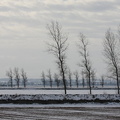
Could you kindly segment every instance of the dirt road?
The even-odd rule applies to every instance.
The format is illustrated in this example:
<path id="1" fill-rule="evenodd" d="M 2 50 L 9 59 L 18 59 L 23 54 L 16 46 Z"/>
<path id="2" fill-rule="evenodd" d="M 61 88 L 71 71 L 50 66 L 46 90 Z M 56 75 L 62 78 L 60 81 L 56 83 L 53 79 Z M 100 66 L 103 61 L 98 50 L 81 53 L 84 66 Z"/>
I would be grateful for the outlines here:
<path id="1" fill-rule="evenodd" d="M 21 108 L 19 107 L 12 108 L 8 107 L 3 107 L 1 108 L 0 109 L 0 120 L 120 120 L 120 107 L 87 107 L 24 107 L 26 108 L 22 107 Z"/>

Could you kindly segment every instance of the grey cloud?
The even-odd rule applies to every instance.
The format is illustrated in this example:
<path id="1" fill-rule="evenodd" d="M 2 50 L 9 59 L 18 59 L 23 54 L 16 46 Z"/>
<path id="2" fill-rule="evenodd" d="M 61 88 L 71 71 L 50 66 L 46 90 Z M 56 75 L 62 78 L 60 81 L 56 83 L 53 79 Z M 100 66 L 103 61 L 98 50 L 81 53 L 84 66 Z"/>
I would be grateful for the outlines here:
<path id="1" fill-rule="evenodd" d="M 77 3 L 73 4 L 53 4 L 51 1 L 51 4 L 46 4 L 42 2 L 44 1 L 36 1 L 38 0 L 34 1 L 34 2 L 33 6 L 27 6 L 27 5 L 25 6 L 21 4 L 20 5 L 14 4 L 9 4 L 9 6 L 1 6 L 0 9 L 2 11 L 8 11 L 6 10 L 13 11 L 28 11 L 26 12 L 35 11 L 57 11 L 55 12 L 59 11 L 63 12 L 63 11 L 65 12 L 75 10 L 88 11 L 88 9 L 90 13 L 90 11 L 92 12 L 105 11 L 110 10 L 117 9 L 117 8 L 119 1 L 117 0 L 113 2 L 111 1 L 97 1 L 85 3 L 85 4 L 77 2 L 79 3 L 75 4 Z"/>
<path id="2" fill-rule="evenodd" d="M 38 64 L 34 64 L 33 65 L 33 66 L 27 61 L 33 62 L 31 61 L 32 56 L 29 56 L 29 59 L 27 59 L 24 57 L 26 57 L 29 52 L 30 51 L 34 56 L 35 57 L 39 55 L 40 57 L 35 60 L 37 61 L 41 57 L 44 59 L 42 64 L 43 66 L 45 59 L 47 62 L 48 56 L 46 55 L 46 59 L 44 58 L 45 54 L 42 55 L 37 51 L 44 50 L 44 40 L 49 39 L 45 36 L 47 36 L 46 23 L 48 23 L 52 20 L 56 20 L 60 22 L 62 24 L 63 28 L 64 31 L 69 33 L 69 41 L 73 46 L 74 42 L 78 39 L 77 35 L 78 37 L 79 32 L 83 32 L 87 37 L 92 39 L 95 40 L 99 38 L 99 39 L 103 39 L 105 31 L 110 27 L 116 27 L 119 22 L 120 17 L 119 16 L 119 8 L 118 10 L 119 5 L 119 1 L 117 0 L 113 2 L 105 1 L 100 1 L 96 0 L 96 2 L 89 2 L 84 4 L 80 3 L 77 4 L 73 2 L 73 4 L 46 4 L 42 2 L 40 1 L 42 0 L 35 0 L 33 5 L 29 6 L 30 5 L 14 4 L 12 1 L 10 5 L 0 7 L 0 24 L 1 26 L 0 31 L 4 31 L 2 32 L 6 34 L 1 34 L 0 37 L 0 41 L 6 41 L 5 45 L 1 44 L 0 45 L 0 46 L 4 46 L 3 47 L 1 54 L 5 55 L 3 51 L 4 50 L 6 50 L 6 55 L 9 55 L 8 48 L 11 52 L 18 51 L 23 55 L 19 57 L 19 53 L 15 61 L 17 66 L 18 61 L 21 65 L 20 61 L 21 57 L 25 58 L 22 62 L 24 62 L 28 64 L 26 65 L 37 68 Z M 9 43 L 12 41 L 14 45 L 13 45 L 11 50 Z M 3 70 L 5 65 L 4 60 L 2 64 L 4 65 Z M 44 67 L 48 68 L 49 64 L 47 67 L 45 63 Z M 24 44 L 25 44 L 25 48 L 23 49 L 23 45 Z M 33 0 L 27 0 L 27 2 L 31 1 Z M 35 14 L 34 16 L 32 12 L 36 13 Z M 23 53 L 25 52 L 26 50 L 26 54 L 22 54 Z M 11 61 L 7 63 L 11 64 Z M 41 61 L 39 64 L 41 66 Z M 14 26 L 15 24 L 15 28 L 14 30 Z M 23 50 L 22 52 L 21 50 L 22 48 Z M 26 0 L 23 1 L 26 2 Z M 97 49 L 96 47 L 95 50 Z"/>
<path id="3" fill-rule="evenodd" d="M 118 8 L 116 7 L 118 6 L 115 2 L 111 2 L 110 0 L 110 2 L 106 1 L 97 1 L 92 3 L 91 3 L 86 6 L 87 7 L 86 10 L 89 10 L 93 12 L 97 12 L 101 11 L 101 12 L 110 10 L 111 11 Z"/>
<path id="4" fill-rule="evenodd" d="M 25 7 L 23 4 L 18 4 L 10 3 L 6 6 L 7 5 L 0 6 L 0 11 L 2 12 L 6 11 L 4 12 L 9 11 L 13 11 L 11 12 L 20 11 L 24 11 L 28 12 L 35 11 L 39 11 L 43 9 L 45 9 L 46 5 L 45 7 L 44 3 L 36 1 L 35 3 L 37 3 L 32 6 L 27 5 L 29 6 L 26 5 Z M 30 0 L 29 2 L 31 2 Z"/>
<path id="5" fill-rule="evenodd" d="M 118 5 L 116 2 L 106 1 L 94 1 L 96 2 L 85 3 L 87 4 L 80 3 L 71 5 L 70 3 L 70 5 L 68 4 L 69 5 L 63 4 L 56 4 L 58 5 L 52 4 L 48 5 L 48 9 L 54 11 L 62 11 L 60 12 L 64 11 L 66 12 L 69 11 L 69 12 L 73 10 L 77 10 L 89 12 L 101 12 L 105 11 L 103 12 L 110 10 L 111 11 L 115 9 L 117 9 Z"/>
<path id="6" fill-rule="evenodd" d="M 0 6 L 0 12 L 7 12 L 12 10 L 11 7 L 4 6 Z"/>
<path id="7" fill-rule="evenodd" d="M 4 22 L 11 23 L 17 23 L 25 25 L 31 27 L 36 27 L 36 28 L 40 26 L 41 24 L 41 22 L 40 21 L 36 19 L 31 19 L 33 18 L 30 19 L 29 17 L 19 16 L 0 16 L 0 22 L 3 23 L 1 22 L 6 23 Z"/>

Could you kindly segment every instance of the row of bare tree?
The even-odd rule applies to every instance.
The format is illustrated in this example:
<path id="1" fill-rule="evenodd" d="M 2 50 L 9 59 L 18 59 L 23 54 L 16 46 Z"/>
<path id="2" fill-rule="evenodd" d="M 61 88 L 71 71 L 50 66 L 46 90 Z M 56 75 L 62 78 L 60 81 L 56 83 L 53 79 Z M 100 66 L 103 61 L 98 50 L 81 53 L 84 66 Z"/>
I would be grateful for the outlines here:
<path id="1" fill-rule="evenodd" d="M 49 52 L 54 55 L 56 59 L 56 63 L 58 68 L 58 74 L 54 74 L 54 78 L 56 82 L 57 86 L 59 86 L 59 80 L 62 80 L 63 85 L 65 94 L 67 94 L 66 87 L 67 89 L 67 74 L 70 81 L 71 80 L 72 80 L 71 76 L 71 72 L 68 69 L 67 63 L 66 61 L 67 55 L 66 57 L 66 52 L 68 48 L 68 36 L 62 31 L 62 27 L 58 22 L 54 21 L 53 21 L 49 24 L 47 24 L 47 29 L 49 33 L 50 42 L 47 43 L 48 47 L 48 52 Z M 106 59 L 105 58 L 107 65 L 108 63 L 108 70 L 110 74 L 108 77 L 113 78 L 111 79 L 116 80 L 116 82 L 118 90 L 118 95 L 119 93 L 120 74 L 120 26 L 117 33 L 113 33 L 111 29 L 108 29 L 106 33 L 105 34 L 105 38 L 103 44 L 104 48 L 103 53 Z M 89 50 L 88 48 L 89 44 L 88 40 L 84 34 L 80 33 L 79 36 L 79 40 L 77 44 L 78 52 L 80 56 L 80 61 L 79 66 L 81 67 L 80 71 L 81 69 L 83 84 L 85 79 L 87 80 L 90 92 L 91 95 L 92 93 L 92 85 L 95 83 L 91 81 L 93 81 L 95 76 L 95 70 L 94 70 L 90 59 Z M 13 82 L 13 78 L 16 82 L 17 87 L 19 87 L 20 81 L 20 76 L 22 77 L 23 81 L 24 87 L 26 87 L 27 78 L 26 74 L 22 68 L 21 73 L 19 73 L 19 69 L 18 68 L 14 68 L 13 72 L 10 68 L 6 75 L 9 77 L 11 86 L 12 88 Z M 52 87 L 52 79 L 51 72 L 49 69 L 47 77 L 48 78 L 50 82 L 50 86 Z M 43 71 L 41 79 L 44 86 L 45 88 L 45 75 Z M 76 81 L 76 85 L 78 86 L 78 72 L 74 73 Z M 70 82 L 70 86 L 72 86 L 71 81 Z M 102 80 L 103 81 L 104 81 L 103 77 Z M 69 72 L 69 76 L 68 74 Z"/>
<path id="2" fill-rule="evenodd" d="M 65 94 L 67 93 L 66 88 L 66 78 L 67 70 L 66 57 L 66 53 L 68 46 L 68 42 L 67 44 L 68 36 L 62 32 L 62 27 L 58 22 L 54 21 L 51 22 L 51 23 L 47 25 L 47 28 L 51 39 L 49 43 L 47 43 L 48 47 L 48 52 L 52 53 L 56 58 L 56 63 L 58 67 L 59 73 L 63 82 Z M 117 82 L 118 93 L 119 95 L 119 90 L 120 72 L 120 35 L 120 27 L 119 27 L 117 35 L 116 35 L 109 29 L 105 34 L 105 38 L 103 44 L 104 48 L 104 52 L 103 52 L 107 62 L 108 66 L 108 70 L 110 74 L 109 78 L 110 77 L 116 80 Z M 95 76 L 95 70 L 93 69 L 89 54 L 88 46 L 89 44 L 88 40 L 84 34 L 80 33 L 79 36 L 79 41 L 77 44 L 78 49 L 80 57 L 80 61 L 79 66 L 81 67 L 81 71 L 85 77 L 88 81 L 89 88 L 90 92 L 90 94 L 92 94 L 91 87 L 92 84 L 91 83 L 92 77 Z"/>
<path id="3" fill-rule="evenodd" d="M 66 56 L 66 51 L 68 47 L 68 43 L 67 42 L 68 38 L 67 35 L 62 32 L 62 26 L 57 22 L 52 21 L 48 26 L 47 24 L 47 28 L 49 32 L 52 41 L 49 43 L 48 44 L 48 49 L 49 47 L 48 51 L 52 53 L 56 58 L 56 62 L 58 66 L 59 72 L 63 81 L 64 89 L 66 95 L 66 75 L 67 71 Z M 80 32 L 79 39 L 78 48 L 80 56 L 82 57 L 81 60 L 81 64 L 80 62 L 79 66 L 82 67 L 82 72 L 87 79 L 88 79 L 88 83 L 90 91 L 90 95 L 91 93 L 91 78 L 94 73 L 95 75 L 95 72 L 93 68 L 92 67 L 91 62 L 89 57 L 88 46 L 88 41 L 85 36 L 81 33 Z"/>
<path id="4" fill-rule="evenodd" d="M 47 80 L 46 82 L 46 76 L 48 80 L 49 80 L 50 86 L 52 89 L 53 81 L 52 75 L 50 69 L 48 72 L 48 75 L 44 75 L 46 74 L 43 72 L 41 74 L 41 80 L 43 84 L 44 88 L 45 88 Z M 54 76 L 54 80 L 58 88 L 60 86 L 60 82 L 59 75 L 58 76 L 55 72 Z"/>
<path id="5" fill-rule="evenodd" d="M 13 80 L 15 80 L 17 88 L 18 87 L 19 89 L 21 80 L 21 78 L 24 86 L 25 87 L 26 87 L 27 81 L 27 76 L 25 71 L 23 70 L 25 69 L 21 69 L 20 73 L 19 70 L 19 68 L 15 67 L 17 68 L 12 69 L 14 70 L 10 69 L 6 72 L 6 74 L 9 78 L 10 86 L 13 87 Z"/>
<path id="6" fill-rule="evenodd" d="M 82 74 L 82 79 L 81 79 L 78 71 L 73 72 L 73 73 L 69 70 L 68 70 L 66 78 L 66 86 L 70 88 L 75 87 L 75 85 L 78 89 L 79 86 L 83 86 L 83 88 L 86 86 L 88 86 L 89 81 L 85 79 L 85 77 L 83 72 L 82 70 L 81 76 Z M 49 68 L 47 75 L 43 72 L 41 74 L 41 80 L 42 84 L 44 87 L 45 88 L 47 84 L 48 87 L 48 85 L 52 88 L 54 84 L 54 88 L 55 87 L 55 83 L 57 87 L 61 87 L 59 86 L 63 83 L 62 82 L 60 78 L 60 75 L 55 73 L 56 74 L 52 75 L 50 70 Z M 94 88 L 96 83 L 96 79 L 93 73 L 92 76 L 92 87 Z M 104 82 L 104 78 L 100 80 L 100 82 L 103 88 Z"/>

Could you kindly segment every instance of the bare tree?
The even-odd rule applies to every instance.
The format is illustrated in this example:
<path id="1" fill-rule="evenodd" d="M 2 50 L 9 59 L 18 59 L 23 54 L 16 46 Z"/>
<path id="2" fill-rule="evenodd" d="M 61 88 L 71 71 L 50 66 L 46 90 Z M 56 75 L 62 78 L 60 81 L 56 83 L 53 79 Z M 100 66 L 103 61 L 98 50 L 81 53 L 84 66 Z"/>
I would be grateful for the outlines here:
<path id="1" fill-rule="evenodd" d="M 119 57 L 119 62 L 120 60 L 120 24 L 118 27 L 118 33 L 117 34 L 119 42 L 118 45 Z M 119 69 L 119 79 L 120 77 L 120 67 Z M 120 84 L 120 78 L 119 80 L 119 86 Z"/>
<path id="2" fill-rule="evenodd" d="M 88 41 L 85 36 L 81 33 L 80 34 L 79 38 L 80 40 L 78 44 L 79 52 L 79 53 L 82 58 L 81 63 L 80 65 L 79 63 L 80 67 L 82 67 L 83 72 L 85 75 L 86 79 L 88 79 L 88 84 L 90 91 L 90 95 L 92 93 L 91 90 L 91 77 L 92 73 L 93 69 L 92 71 L 92 66 L 90 61 L 88 47 Z"/>
<path id="3" fill-rule="evenodd" d="M 19 88 L 20 83 L 20 79 L 19 68 L 14 68 L 14 78 L 16 82 L 17 87 Z"/>
<path id="4" fill-rule="evenodd" d="M 79 75 L 78 71 L 75 71 L 74 74 L 76 82 L 76 85 L 78 89 L 79 83 Z"/>
<path id="5" fill-rule="evenodd" d="M 82 83 L 84 89 L 85 86 L 85 78 L 83 69 L 81 73 L 82 77 Z"/>
<path id="6" fill-rule="evenodd" d="M 117 47 L 117 41 L 113 32 L 109 29 L 106 33 L 105 35 L 104 44 L 103 42 L 104 50 L 104 56 L 105 56 L 107 61 L 106 61 L 108 65 L 108 69 L 111 74 L 111 77 L 117 81 L 118 95 L 119 93 L 119 76 L 120 78 L 119 73 L 120 75 L 119 71 L 120 73 L 119 69 L 120 71 L 119 59 L 119 55 Z"/>
<path id="7" fill-rule="evenodd" d="M 10 77 L 9 78 L 9 80 L 11 88 L 13 87 L 13 73 L 11 69 L 8 69 L 10 70 L 6 72 L 6 76 Z"/>
<path id="8" fill-rule="evenodd" d="M 25 71 L 23 70 L 25 69 L 21 69 L 21 74 L 23 81 L 24 88 L 26 88 L 27 80 L 27 75 Z"/>
<path id="9" fill-rule="evenodd" d="M 72 87 L 72 73 L 69 69 L 68 74 L 68 76 L 70 88 Z"/>
<path id="10" fill-rule="evenodd" d="M 45 88 L 46 83 L 46 79 L 45 74 L 43 71 L 41 74 L 41 80 L 43 84 L 44 88 Z"/>
<path id="11" fill-rule="evenodd" d="M 101 86 L 104 87 L 104 79 L 105 79 L 103 74 L 101 77 Z"/>
<path id="12" fill-rule="evenodd" d="M 118 37 L 119 43 L 120 45 L 120 24 L 118 27 L 117 39 Z"/>
<path id="13" fill-rule="evenodd" d="M 95 71 L 93 70 L 91 74 L 92 82 L 92 86 L 94 89 L 95 85 Z"/>
<path id="14" fill-rule="evenodd" d="M 48 75 L 47 76 L 49 80 L 50 84 L 51 89 L 52 87 L 52 81 L 53 83 L 52 79 L 51 70 L 49 68 L 48 73 Z"/>
<path id="15" fill-rule="evenodd" d="M 59 77 L 56 73 L 54 75 L 54 79 L 58 88 L 60 86 L 60 82 Z"/>
<path id="16" fill-rule="evenodd" d="M 68 47 L 67 40 L 68 39 L 66 35 L 64 34 L 63 34 L 61 25 L 57 22 L 52 21 L 48 26 L 47 24 L 47 28 L 49 32 L 52 41 L 48 43 L 47 42 L 48 47 L 48 51 L 53 54 L 56 58 L 56 62 L 58 66 L 61 77 L 63 82 L 65 94 L 66 94 L 66 76 L 65 78 L 66 74 L 66 68 L 67 70 L 66 62 L 66 51 Z"/>

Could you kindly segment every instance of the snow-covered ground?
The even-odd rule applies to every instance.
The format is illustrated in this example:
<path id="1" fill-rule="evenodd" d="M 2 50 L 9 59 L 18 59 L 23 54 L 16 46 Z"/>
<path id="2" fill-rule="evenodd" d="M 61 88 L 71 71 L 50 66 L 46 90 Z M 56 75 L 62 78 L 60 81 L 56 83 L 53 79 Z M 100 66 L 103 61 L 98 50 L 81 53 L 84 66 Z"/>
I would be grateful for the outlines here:
<path id="1" fill-rule="evenodd" d="M 23 89 L 21 90 L 0 90 L 0 102 L 3 103 L 14 103 L 16 102 L 21 104 L 24 103 L 34 103 L 47 104 L 64 103 L 68 103 L 72 102 L 76 103 L 76 102 L 80 103 L 81 102 L 119 102 L 120 100 L 120 95 L 116 94 L 117 91 L 115 90 L 94 90 L 92 91 L 93 95 L 89 94 L 89 90 L 68 90 L 66 95 L 64 94 L 64 90 L 35 90 L 27 89 L 23 90 Z"/>
<path id="2" fill-rule="evenodd" d="M 64 104 L 34 104 L 36 103 L 32 104 L 11 104 L 13 103 L 7 104 L 0 104 L 0 108 L 5 107 L 13 108 L 11 107 L 15 108 L 13 107 L 22 108 L 27 107 L 40 108 L 38 107 L 42 108 L 51 107 L 56 107 L 54 108 L 59 107 L 120 107 L 120 103 L 111 102 L 109 103 L 101 103 L 103 104 L 99 103 L 79 103 L 75 104 L 77 103 L 73 104 L 66 103 Z"/>
<path id="3" fill-rule="evenodd" d="M 0 120 L 23 120 L 21 119 L 28 120 L 76 120 L 97 120 L 95 119 L 104 120 L 120 120 L 120 104 L 119 102 L 101 103 L 103 104 L 98 103 L 94 103 L 93 102 L 89 103 L 67 104 L 28 104 L 0 104 Z M 67 90 L 68 95 L 64 95 L 64 90 L 34 90 L 29 89 L 22 90 L 24 89 L 20 90 L 0 90 L 0 100 L 26 100 L 37 100 L 35 99 L 42 100 L 64 100 L 64 98 L 70 100 L 89 100 L 93 99 L 108 100 L 110 99 L 115 100 L 120 100 L 120 95 L 116 94 L 118 90 L 92 90 L 92 93 L 96 95 L 89 95 L 89 90 Z"/>
<path id="4" fill-rule="evenodd" d="M 37 94 L 64 94 L 64 90 L 36 90 L 26 89 L 16 90 L 18 89 L 14 90 L 9 90 L 11 89 L 7 90 L 0 90 L 0 94 L 3 94 L 1 95 L 6 94 L 12 94 L 10 95 L 15 94 L 30 94 L 28 95 L 32 94 L 30 95 Z M 116 94 L 117 92 L 117 90 L 92 90 L 92 94 Z M 89 90 L 67 90 L 67 94 L 89 94 Z"/>

